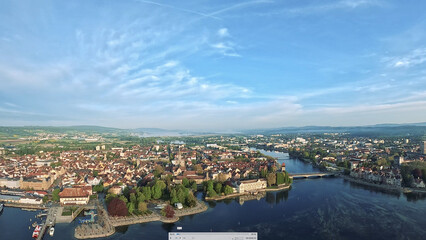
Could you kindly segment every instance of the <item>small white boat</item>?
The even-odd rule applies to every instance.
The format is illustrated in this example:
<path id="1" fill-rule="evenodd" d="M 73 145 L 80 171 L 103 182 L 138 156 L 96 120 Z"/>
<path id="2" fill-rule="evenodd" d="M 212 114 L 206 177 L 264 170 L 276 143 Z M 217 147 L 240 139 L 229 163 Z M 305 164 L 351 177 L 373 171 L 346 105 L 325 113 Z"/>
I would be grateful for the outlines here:
<path id="1" fill-rule="evenodd" d="M 52 236 L 54 235 L 54 227 L 50 227 L 49 231 L 49 235 Z"/>

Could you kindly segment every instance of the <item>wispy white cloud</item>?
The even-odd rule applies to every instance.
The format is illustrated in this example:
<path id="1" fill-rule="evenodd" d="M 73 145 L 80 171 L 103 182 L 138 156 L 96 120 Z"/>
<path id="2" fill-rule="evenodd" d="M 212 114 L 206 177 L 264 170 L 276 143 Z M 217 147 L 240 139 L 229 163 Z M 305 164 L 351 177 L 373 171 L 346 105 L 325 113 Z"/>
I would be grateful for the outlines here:
<path id="1" fill-rule="evenodd" d="M 366 7 L 374 7 L 385 6 L 385 3 L 381 1 L 371 0 L 341 0 L 337 1 L 334 1 L 330 3 L 316 2 L 317 3 L 312 5 L 306 6 L 289 8 L 275 9 L 276 10 L 261 13 L 257 13 L 257 15 L 266 16 L 280 15 L 291 16 L 299 16 L 315 14 L 320 14 L 332 11 L 343 10 L 353 10 Z"/>
<path id="2" fill-rule="evenodd" d="M 217 33 L 220 37 L 227 37 L 229 36 L 229 32 L 227 28 L 220 28 Z"/>
<path id="3" fill-rule="evenodd" d="M 217 42 L 219 43 L 212 44 L 211 47 L 217 50 L 218 50 L 219 53 L 225 56 L 234 57 L 241 57 L 241 55 L 236 52 L 234 45 L 232 42 Z"/>
<path id="4" fill-rule="evenodd" d="M 390 67 L 401 68 L 406 68 L 415 66 L 420 65 L 426 62 L 426 48 L 419 48 L 413 50 L 409 53 L 403 56 L 399 56 L 387 57 L 383 58 L 383 61 L 387 63 Z"/>

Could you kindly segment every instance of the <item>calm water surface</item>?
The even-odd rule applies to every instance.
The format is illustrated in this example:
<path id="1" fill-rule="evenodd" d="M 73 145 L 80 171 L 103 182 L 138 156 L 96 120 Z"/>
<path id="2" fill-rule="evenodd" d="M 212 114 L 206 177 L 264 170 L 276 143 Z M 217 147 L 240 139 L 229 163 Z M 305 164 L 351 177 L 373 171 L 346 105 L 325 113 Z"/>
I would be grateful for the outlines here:
<path id="1" fill-rule="evenodd" d="M 107 239 L 167 239 L 168 231 L 176 231 L 177 226 L 183 227 L 183 231 L 255 231 L 259 233 L 259 240 L 282 239 L 426 239 L 426 201 L 424 196 L 389 193 L 380 190 L 351 183 L 339 178 L 325 178 L 322 179 L 295 180 L 292 190 L 270 193 L 260 200 L 246 201 L 241 205 L 237 198 L 218 202 L 209 202 L 210 209 L 203 213 L 192 216 L 183 217 L 180 221 L 174 224 L 164 224 L 155 222 L 118 228 L 117 233 Z M 29 219 L 34 217 L 35 213 L 11 208 L 6 208 L 0 218 L 0 239 L 31 239 L 31 231 L 27 229 L 30 223 Z M 292 173 L 317 172 L 311 165 L 288 157 L 288 153 L 262 152 L 278 158 L 280 163 L 285 162 L 287 170 Z M 54 239 L 73 239 L 74 228 L 77 224 L 57 224 Z"/>

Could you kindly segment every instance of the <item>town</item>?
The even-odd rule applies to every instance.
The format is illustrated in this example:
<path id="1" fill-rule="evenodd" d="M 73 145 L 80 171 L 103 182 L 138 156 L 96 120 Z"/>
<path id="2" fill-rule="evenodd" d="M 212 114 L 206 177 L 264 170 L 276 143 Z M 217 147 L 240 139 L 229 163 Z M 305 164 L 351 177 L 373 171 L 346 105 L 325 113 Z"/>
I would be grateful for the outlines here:
<path id="1" fill-rule="evenodd" d="M 173 222 L 178 220 L 180 216 L 199 213 L 208 209 L 202 200 L 211 201 L 248 195 L 262 196 L 263 191 L 277 191 L 290 188 L 293 181 L 293 175 L 287 172 L 284 164 L 280 165 L 275 158 L 262 154 L 259 150 L 286 152 L 291 156 L 311 164 L 321 171 L 333 173 L 351 181 L 394 190 L 425 192 L 426 170 L 425 140 L 393 137 L 381 138 L 353 137 L 340 133 L 290 135 L 281 134 L 263 135 L 214 135 L 208 136 L 141 138 L 133 136 L 126 137 L 127 141 L 119 141 L 100 135 L 41 134 L 20 140 L 24 142 L 20 144 L 6 143 L 0 149 L 0 200 L 8 206 L 42 209 L 55 209 L 55 222 L 70 222 L 84 210 L 91 210 L 92 217 L 82 221 L 95 223 L 94 212 L 99 226 L 96 230 L 83 224 L 76 229 L 75 237 L 80 239 L 107 236 L 114 233 L 113 227 L 149 221 Z M 202 199 L 195 196 L 196 192 L 202 192 Z"/>

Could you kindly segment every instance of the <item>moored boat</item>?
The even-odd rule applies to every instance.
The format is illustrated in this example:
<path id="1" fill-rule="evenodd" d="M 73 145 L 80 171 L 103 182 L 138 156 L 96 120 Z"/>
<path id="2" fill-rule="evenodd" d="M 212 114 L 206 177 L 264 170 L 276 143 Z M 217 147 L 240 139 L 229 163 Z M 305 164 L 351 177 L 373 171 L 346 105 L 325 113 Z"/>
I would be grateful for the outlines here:
<path id="1" fill-rule="evenodd" d="M 52 227 L 54 226 L 50 227 L 49 231 L 49 235 L 52 236 L 54 235 L 54 227 Z"/>
<path id="2" fill-rule="evenodd" d="M 40 234 L 41 228 L 41 226 L 37 225 L 34 230 L 32 236 L 34 238 L 38 238 Z"/>
<path id="3" fill-rule="evenodd" d="M 1 203 L 0 206 L 0 212 L 2 212 L 4 208 L 4 204 Z"/>

